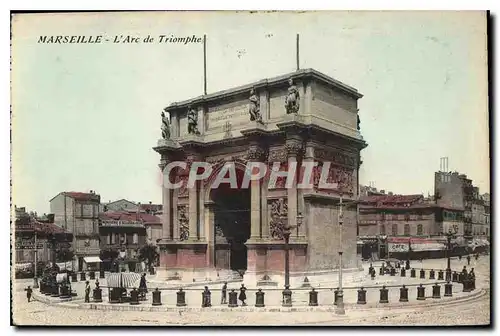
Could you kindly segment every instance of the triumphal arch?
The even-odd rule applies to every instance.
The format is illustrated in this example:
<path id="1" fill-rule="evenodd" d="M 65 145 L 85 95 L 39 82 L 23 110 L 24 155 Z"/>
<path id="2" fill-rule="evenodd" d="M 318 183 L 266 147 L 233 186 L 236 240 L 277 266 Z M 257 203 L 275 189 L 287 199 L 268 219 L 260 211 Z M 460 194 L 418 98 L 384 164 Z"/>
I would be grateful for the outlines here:
<path id="1" fill-rule="evenodd" d="M 362 95 L 355 89 L 313 69 L 304 69 L 277 77 L 171 104 L 162 113 L 162 136 L 154 150 L 160 154 L 160 168 L 162 172 L 169 162 L 180 161 L 187 163 L 187 169 L 178 168 L 171 171 L 167 178 L 174 182 L 187 181 L 192 162 L 209 162 L 213 167 L 212 175 L 191 187 L 162 188 L 163 210 L 162 228 L 164 237 L 160 242 L 160 272 L 166 275 L 192 273 L 193 278 L 217 272 L 236 271 L 242 274 L 265 275 L 284 274 L 284 250 L 283 227 L 289 225 L 292 229 L 289 240 L 290 271 L 293 276 L 329 271 L 338 268 L 340 247 L 338 217 L 340 194 L 344 202 L 355 201 L 358 195 L 358 173 L 361 162 L 360 151 L 367 146 L 359 131 L 358 100 Z M 311 185 L 306 188 L 296 188 L 301 177 L 300 170 L 289 185 L 285 178 L 279 178 L 275 186 L 269 187 L 267 174 L 263 179 L 251 181 L 248 188 L 233 188 L 222 183 L 213 189 L 214 177 L 227 162 L 234 163 L 239 184 L 243 178 L 248 161 L 271 164 L 278 161 L 285 170 L 291 163 L 318 162 L 313 171 Z M 344 268 L 357 268 L 356 207 L 346 207 L 343 211 L 342 247 Z M 325 162 L 331 162 L 327 178 L 336 184 L 336 188 L 322 189 L 319 184 L 319 174 Z"/>

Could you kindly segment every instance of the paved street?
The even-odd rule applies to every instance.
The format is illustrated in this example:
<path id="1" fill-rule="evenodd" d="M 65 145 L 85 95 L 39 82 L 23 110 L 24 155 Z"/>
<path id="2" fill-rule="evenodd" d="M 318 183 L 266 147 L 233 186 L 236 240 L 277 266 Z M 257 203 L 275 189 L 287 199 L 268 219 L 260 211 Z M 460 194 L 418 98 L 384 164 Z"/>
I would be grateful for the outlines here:
<path id="1" fill-rule="evenodd" d="M 399 325 L 403 324 L 418 325 L 467 325 L 488 324 L 490 320 L 489 290 L 485 296 L 462 303 L 449 303 L 445 306 L 441 305 L 428 307 L 406 308 L 373 308 L 369 310 L 346 309 L 346 316 L 338 316 L 330 312 L 309 312 L 305 313 L 291 312 L 264 312 L 266 313 L 232 311 L 223 313 L 209 310 L 201 312 L 145 312 L 123 311 L 107 311 L 67 308 L 59 306 L 52 306 L 39 302 L 27 303 L 23 289 L 26 282 L 16 282 L 17 286 L 14 293 L 14 322 L 19 324 L 40 325 L 52 324 L 57 325 L 69 324 L 74 325 L 128 325 L 132 324 L 143 325 L 285 325 L 350 325 Z M 489 257 L 481 257 L 478 262 L 472 261 L 470 266 L 475 268 L 477 283 L 477 287 L 489 288 Z M 429 265 L 440 267 L 443 260 L 424 261 L 425 269 Z M 461 268 L 467 261 L 462 258 L 462 262 L 454 261 L 456 268 Z M 252 302 L 255 295 L 248 295 Z M 224 321 L 220 318 L 224 313 Z"/>

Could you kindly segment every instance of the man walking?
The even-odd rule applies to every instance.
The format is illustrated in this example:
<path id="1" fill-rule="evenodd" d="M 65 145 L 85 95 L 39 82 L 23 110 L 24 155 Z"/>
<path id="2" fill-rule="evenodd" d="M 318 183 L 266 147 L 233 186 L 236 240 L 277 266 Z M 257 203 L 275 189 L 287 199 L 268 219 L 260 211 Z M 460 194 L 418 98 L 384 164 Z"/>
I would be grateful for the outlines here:
<path id="1" fill-rule="evenodd" d="M 86 281 L 85 292 L 85 301 L 83 302 L 87 303 L 90 303 L 90 285 L 88 280 Z"/>
<path id="2" fill-rule="evenodd" d="M 467 264 L 470 265 L 470 262 L 471 258 L 469 254 L 467 257 Z"/>
<path id="3" fill-rule="evenodd" d="M 223 287 L 222 285 L 221 296 L 221 304 L 227 304 L 227 282 L 224 282 Z"/>
<path id="4" fill-rule="evenodd" d="M 30 286 L 29 286 L 24 290 L 28 293 L 26 293 L 28 302 L 29 303 L 31 299 L 32 294 L 32 290 Z"/>

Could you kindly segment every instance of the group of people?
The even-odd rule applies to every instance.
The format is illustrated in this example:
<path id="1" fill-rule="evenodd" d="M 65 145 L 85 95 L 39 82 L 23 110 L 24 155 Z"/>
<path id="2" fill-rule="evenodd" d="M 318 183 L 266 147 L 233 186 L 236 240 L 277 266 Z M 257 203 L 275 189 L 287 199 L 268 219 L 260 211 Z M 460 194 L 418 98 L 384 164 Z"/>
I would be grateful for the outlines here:
<path id="1" fill-rule="evenodd" d="M 247 297 L 246 296 L 246 292 L 247 288 L 246 288 L 243 283 L 240 288 L 240 292 L 238 296 L 238 300 L 240 300 L 242 306 L 246 306 L 247 305 L 245 301 L 246 301 Z M 227 282 L 224 282 L 221 292 L 221 304 L 227 304 Z"/>

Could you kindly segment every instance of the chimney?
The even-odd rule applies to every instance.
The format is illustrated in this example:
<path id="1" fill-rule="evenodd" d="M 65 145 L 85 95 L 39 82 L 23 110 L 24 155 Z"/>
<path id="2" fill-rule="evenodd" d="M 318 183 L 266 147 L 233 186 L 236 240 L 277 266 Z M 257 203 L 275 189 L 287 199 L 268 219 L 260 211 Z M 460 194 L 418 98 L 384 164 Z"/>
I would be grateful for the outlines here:
<path id="1" fill-rule="evenodd" d="M 150 206 L 152 203 L 150 200 L 149 202 Z"/>
<path id="2" fill-rule="evenodd" d="M 56 214 L 47 214 L 46 216 L 49 223 L 54 223 L 55 215 Z"/>
<path id="3" fill-rule="evenodd" d="M 385 194 L 385 190 L 380 190 L 380 193 Z"/>

